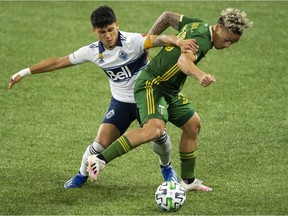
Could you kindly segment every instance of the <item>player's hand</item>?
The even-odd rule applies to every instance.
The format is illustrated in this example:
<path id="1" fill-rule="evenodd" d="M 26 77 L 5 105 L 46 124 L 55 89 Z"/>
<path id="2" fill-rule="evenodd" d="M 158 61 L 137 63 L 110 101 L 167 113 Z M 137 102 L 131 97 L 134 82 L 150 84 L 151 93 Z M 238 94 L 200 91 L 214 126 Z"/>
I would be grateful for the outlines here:
<path id="1" fill-rule="evenodd" d="M 8 85 L 9 90 L 11 90 L 14 84 L 15 84 L 21 81 L 22 77 L 22 76 L 18 74 L 18 75 L 15 76 L 14 74 L 10 79 L 9 86 Z"/>
<path id="2" fill-rule="evenodd" d="M 209 74 L 207 74 L 200 80 L 200 84 L 204 87 L 208 87 L 211 83 L 216 82 L 216 80 L 214 76 Z"/>
<path id="3" fill-rule="evenodd" d="M 186 53 L 191 52 L 194 54 L 196 54 L 199 48 L 199 46 L 197 44 L 195 39 L 190 39 L 182 40 L 182 38 L 180 42 L 179 40 L 179 46 L 181 50 L 182 53 Z"/>

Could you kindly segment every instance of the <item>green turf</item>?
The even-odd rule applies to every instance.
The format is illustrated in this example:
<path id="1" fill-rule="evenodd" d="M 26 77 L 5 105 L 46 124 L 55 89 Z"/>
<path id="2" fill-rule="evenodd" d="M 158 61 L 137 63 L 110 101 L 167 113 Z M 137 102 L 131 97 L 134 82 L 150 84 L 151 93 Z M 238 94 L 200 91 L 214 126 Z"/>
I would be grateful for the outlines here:
<path id="1" fill-rule="evenodd" d="M 158 16 L 165 10 L 173 11 L 201 18 L 212 24 L 217 20 L 221 10 L 227 7 L 237 7 L 246 11 L 255 26 L 244 34 L 240 42 L 223 51 L 212 50 L 198 66 L 205 71 L 216 76 L 217 82 L 208 88 L 203 88 L 194 80 L 188 79 L 183 91 L 195 107 L 202 120 L 202 129 L 200 137 L 196 172 L 198 177 L 213 188 L 213 193 L 188 193 L 186 205 L 174 215 L 288 215 L 288 186 L 287 182 L 288 164 L 287 154 L 288 150 L 288 97 L 287 52 L 288 46 L 287 21 L 288 2 L 232 1 L 187 1 L 133 2 L 129 1 L 101 2 L 94 1 L 74 2 L 14 2 L 0 1 L 0 8 L 0 72 L 0 141 L 1 145 L 0 186 L 0 215 L 111 215 L 115 214 L 130 215 L 167 215 L 156 208 L 154 200 L 154 193 L 157 187 L 162 181 L 157 159 L 149 144 L 141 146 L 128 154 L 111 162 L 102 173 L 98 182 L 90 182 L 81 189 L 67 190 L 63 188 L 64 182 L 77 172 L 83 152 L 93 140 L 109 102 L 110 94 L 108 82 L 103 72 L 92 64 L 86 64 L 56 72 L 26 77 L 11 91 L 7 90 L 9 77 L 19 70 L 49 57 L 64 56 L 96 39 L 92 33 L 89 18 L 91 12 L 100 5 L 107 4 L 114 8 L 120 23 L 120 30 L 142 32 L 147 32 Z M 181 131 L 169 124 L 167 128 L 173 142 L 173 166 L 179 174 L 180 168 L 177 144 Z M 151 51 L 152 58 L 158 49 Z M 176 33 L 173 29 L 166 33 Z"/>

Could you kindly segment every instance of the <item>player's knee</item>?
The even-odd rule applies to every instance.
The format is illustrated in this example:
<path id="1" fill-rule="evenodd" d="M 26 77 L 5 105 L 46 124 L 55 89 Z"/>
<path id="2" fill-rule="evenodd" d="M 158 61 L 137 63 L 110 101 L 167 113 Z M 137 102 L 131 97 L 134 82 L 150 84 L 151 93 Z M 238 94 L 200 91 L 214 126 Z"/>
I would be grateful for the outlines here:
<path id="1" fill-rule="evenodd" d="M 105 148 L 106 148 L 112 144 L 112 142 L 113 142 L 119 137 L 118 133 L 116 136 L 114 133 L 108 133 L 111 131 L 108 131 L 104 133 L 102 132 L 97 134 L 97 138 L 96 136 L 94 143 L 98 143 Z"/>
<path id="2" fill-rule="evenodd" d="M 158 140 L 161 136 L 163 134 L 163 130 L 162 132 L 161 128 L 160 128 L 152 127 L 154 128 L 149 128 L 148 132 L 147 130 L 147 135 L 149 138 L 149 140 Z"/>
<path id="3" fill-rule="evenodd" d="M 183 126 L 181 128 L 184 134 L 186 134 L 188 137 L 195 138 L 197 137 L 200 131 L 201 127 L 201 122 L 200 118 L 196 112 L 189 121 Z"/>
<path id="4" fill-rule="evenodd" d="M 110 145 L 112 144 L 110 143 L 114 142 L 110 139 L 108 139 L 104 137 L 98 137 L 94 140 L 96 141 L 94 142 L 101 143 L 101 145 L 105 148 L 106 148 Z"/>
<path id="5" fill-rule="evenodd" d="M 201 120 L 197 113 L 195 113 L 195 119 L 193 119 L 193 123 L 194 121 L 193 125 L 193 129 L 194 129 L 196 133 L 199 133 L 201 128 Z M 194 115 L 193 116 L 194 118 Z"/>
<path id="6" fill-rule="evenodd" d="M 155 140 L 159 139 L 163 134 L 164 132 L 165 122 L 163 125 L 162 122 L 153 121 L 155 122 L 149 121 L 149 122 L 145 124 L 143 128 L 145 131 L 146 135 L 148 138 L 148 140 Z"/>

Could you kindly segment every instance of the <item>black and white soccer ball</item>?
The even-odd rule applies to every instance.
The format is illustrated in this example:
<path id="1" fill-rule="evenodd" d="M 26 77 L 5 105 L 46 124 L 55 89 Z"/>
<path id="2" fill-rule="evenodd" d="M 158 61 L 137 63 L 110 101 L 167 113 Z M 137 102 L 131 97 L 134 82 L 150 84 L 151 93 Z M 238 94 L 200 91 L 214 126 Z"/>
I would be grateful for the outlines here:
<path id="1" fill-rule="evenodd" d="M 155 193 L 155 200 L 159 208 L 164 211 L 174 212 L 180 209 L 184 204 L 186 200 L 186 194 L 185 190 L 179 183 L 172 181 L 166 181 L 159 185 Z"/>

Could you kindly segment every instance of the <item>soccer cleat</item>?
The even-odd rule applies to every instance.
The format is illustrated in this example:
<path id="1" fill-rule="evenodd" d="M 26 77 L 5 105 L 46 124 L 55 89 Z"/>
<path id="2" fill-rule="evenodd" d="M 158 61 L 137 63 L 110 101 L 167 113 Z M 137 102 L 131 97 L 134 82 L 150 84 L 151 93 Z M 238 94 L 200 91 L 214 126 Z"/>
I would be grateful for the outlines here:
<path id="1" fill-rule="evenodd" d="M 106 164 L 105 161 L 102 160 L 98 158 L 97 157 L 96 155 L 92 155 L 88 157 L 87 162 L 88 162 L 88 166 L 87 171 L 89 172 L 89 176 L 91 177 L 93 181 L 96 181 L 100 172 L 104 168 Z"/>
<path id="2" fill-rule="evenodd" d="M 161 168 L 161 171 L 164 178 L 164 181 L 173 181 L 179 183 L 178 178 L 176 173 L 173 169 L 171 165 L 169 164 L 170 165 Z"/>
<path id="3" fill-rule="evenodd" d="M 187 191 L 208 191 L 208 192 L 212 191 L 212 188 L 209 187 L 202 184 L 203 183 L 202 181 L 195 178 L 194 182 L 190 184 L 187 184 L 181 179 L 180 185 Z"/>
<path id="4" fill-rule="evenodd" d="M 64 185 L 64 188 L 68 189 L 73 188 L 77 188 L 81 187 L 85 182 L 86 184 L 86 182 L 88 178 L 88 176 L 83 176 L 83 175 L 79 173 L 67 181 Z"/>

